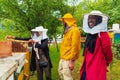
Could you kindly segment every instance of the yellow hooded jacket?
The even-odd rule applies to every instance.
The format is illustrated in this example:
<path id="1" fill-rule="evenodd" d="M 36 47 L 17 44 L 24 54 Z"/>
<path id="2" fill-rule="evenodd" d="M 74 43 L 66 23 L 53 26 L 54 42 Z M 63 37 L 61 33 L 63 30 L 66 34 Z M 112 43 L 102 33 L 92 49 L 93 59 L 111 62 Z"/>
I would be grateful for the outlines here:
<path id="1" fill-rule="evenodd" d="M 80 32 L 75 23 L 76 23 L 76 20 L 73 18 L 69 19 L 71 18 L 68 19 L 67 17 L 66 19 L 63 17 L 64 20 L 70 28 L 65 34 L 64 32 L 64 36 L 63 39 L 61 43 L 60 52 L 60 58 L 66 60 L 75 60 L 79 58 L 80 44 Z"/>

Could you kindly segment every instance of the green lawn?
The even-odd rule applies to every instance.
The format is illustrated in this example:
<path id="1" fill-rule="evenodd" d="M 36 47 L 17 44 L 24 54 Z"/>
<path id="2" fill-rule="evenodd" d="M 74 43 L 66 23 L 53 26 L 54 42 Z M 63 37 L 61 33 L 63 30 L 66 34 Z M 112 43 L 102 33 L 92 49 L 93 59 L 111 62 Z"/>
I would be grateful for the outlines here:
<path id="1" fill-rule="evenodd" d="M 60 80 L 58 73 L 58 69 L 59 59 L 59 50 L 58 53 L 55 45 L 53 45 L 49 47 L 50 51 L 50 55 L 53 66 L 52 71 L 52 80 Z M 113 58 L 113 60 L 112 64 L 108 67 L 109 71 L 108 73 L 107 71 L 107 80 L 120 80 L 120 60 L 118 60 L 115 58 Z M 82 54 L 82 50 L 81 48 L 80 57 L 76 62 L 75 67 L 75 68 L 73 72 L 74 80 L 79 80 L 79 71 L 82 64 L 83 58 Z M 36 73 L 35 75 L 30 77 L 30 80 L 37 80 L 36 76 L 37 78 Z"/>

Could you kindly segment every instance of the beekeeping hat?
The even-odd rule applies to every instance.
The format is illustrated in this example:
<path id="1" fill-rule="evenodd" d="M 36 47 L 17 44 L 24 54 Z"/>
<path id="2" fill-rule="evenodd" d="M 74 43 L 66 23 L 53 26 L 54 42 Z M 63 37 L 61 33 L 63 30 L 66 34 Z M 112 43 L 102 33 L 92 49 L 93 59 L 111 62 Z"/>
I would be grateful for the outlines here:
<path id="1" fill-rule="evenodd" d="M 99 11 L 93 10 L 93 11 L 87 14 L 84 14 L 83 17 L 83 31 L 87 33 L 94 34 L 101 32 L 106 32 L 107 30 L 107 24 L 109 17 L 108 16 L 103 14 L 103 13 Z M 102 22 L 96 25 L 92 28 L 91 29 L 88 25 L 88 19 L 89 15 L 94 15 L 103 17 L 102 18 Z"/>
<path id="2" fill-rule="evenodd" d="M 58 19 L 59 21 L 63 21 L 64 20 L 68 25 L 69 26 L 73 25 L 76 21 L 75 17 L 74 19 L 72 15 L 73 14 L 67 13 L 63 16 L 63 17 Z"/>
<path id="3" fill-rule="evenodd" d="M 43 26 L 38 26 L 40 27 L 35 27 L 37 28 L 30 30 L 36 32 L 44 31 L 44 30 Z"/>
<path id="4" fill-rule="evenodd" d="M 66 13 L 63 17 L 58 19 L 60 21 L 64 20 L 62 19 L 67 20 L 77 20 L 74 18 L 73 17 L 70 13 Z"/>

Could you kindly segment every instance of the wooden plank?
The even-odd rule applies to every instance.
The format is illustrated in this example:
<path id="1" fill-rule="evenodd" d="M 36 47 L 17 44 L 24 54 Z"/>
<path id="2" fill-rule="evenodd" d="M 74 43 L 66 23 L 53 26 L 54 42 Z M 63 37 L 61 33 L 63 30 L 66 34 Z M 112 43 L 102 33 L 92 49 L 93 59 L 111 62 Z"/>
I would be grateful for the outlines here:
<path id="1" fill-rule="evenodd" d="M 3 59 L 3 61 L 0 57 L 0 80 L 5 80 L 9 79 L 9 78 L 13 73 L 14 75 L 14 73 L 16 70 L 18 66 L 18 65 L 15 61 L 11 61 Z"/>

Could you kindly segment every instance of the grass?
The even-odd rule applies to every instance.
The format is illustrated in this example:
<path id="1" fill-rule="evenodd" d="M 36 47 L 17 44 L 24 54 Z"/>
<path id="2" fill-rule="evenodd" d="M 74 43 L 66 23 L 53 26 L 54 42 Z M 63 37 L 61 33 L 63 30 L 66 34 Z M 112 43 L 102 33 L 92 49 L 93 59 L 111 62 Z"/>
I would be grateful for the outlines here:
<path id="1" fill-rule="evenodd" d="M 50 51 L 50 55 L 53 66 L 52 71 L 52 80 L 60 80 L 58 73 L 58 69 L 59 59 L 60 54 L 59 51 L 58 52 L 55 45 L 50 45 L 52 46 L 49 46 Z M 108 67 L 109 71 L 108 73 L 107 71 L 107 80 L 120 80 L 120 75 L 119 77 L 120 73 L 120 60 L 118 60 L 115 58 L 113 58 L 113 60 L 110 66 Z M 82 51 L 84 49 L 81 49 L 80 56 L 80 58 L 76 61 L 75 68 L 73 72 L 74 80 L 79 80 L 79 71 L 82 65 L 83 60 Z M 30 77 L 30 80 L 37 80 L 37 76 L 35 72 L 35 75 Z M 44 80 L 46 80 L 45 78 Z"/>

